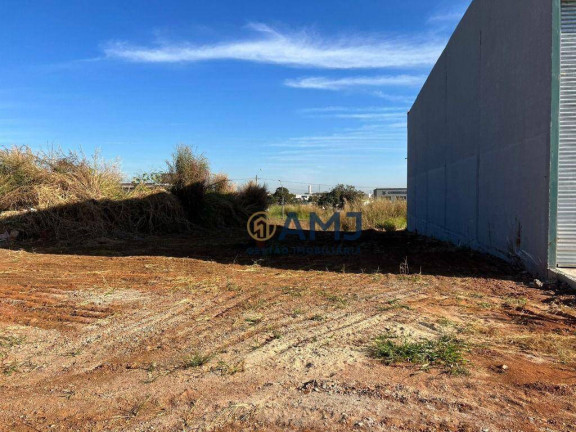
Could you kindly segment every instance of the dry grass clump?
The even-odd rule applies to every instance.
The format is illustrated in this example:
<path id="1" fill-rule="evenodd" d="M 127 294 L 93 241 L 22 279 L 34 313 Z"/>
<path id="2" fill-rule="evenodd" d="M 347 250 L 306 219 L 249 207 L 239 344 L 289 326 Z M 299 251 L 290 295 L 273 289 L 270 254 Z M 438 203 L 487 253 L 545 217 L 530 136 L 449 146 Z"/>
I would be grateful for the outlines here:
<path id="1" fill-rule="evenodd" d="M 221 194 L 231 194 L 237 191 L 235 186 L 230 180 L 227 174 L 222 173 L 218 173 L 211 176 L 210 181 L 207 187 L 208 191 L 211 192 Z"/>
<path id="2" fill-rule="evenodd" d="M 116 199 L 122 196 L 121 183 L 122 176 L 116 164 L 105 162 L 97 154 L 91 159 L 80 153 L 72 152 L 65 153 L 59 150 L 46 153 L 34 153 L 28 146 L 18 147 L 0 147 L 0 211 L 20 210 L 32 208 L 40 210 L 60 205 L 83 202 L 87 200 Z"/>
<path id="3" fill-rule="evenodd" d="M 253 182 L 249 182 L 240 188 L 240 189 L 237 193 L 237 199 L 239 207 L 243 210 L 244 214 L 248 217 L 254 213 L 258 212 L 265 211 L 268 205 L 268 193 L 266 187 L 261 186 Z"/>
<path id="4" fill-rule="evenodd" d="M 513 337 L 510 342 L 525 350 L 535 352 L 546 355 L 550 355 L 562 362 L 567 363 L 576 361 L 576 336 L 572 335 L 554 334 L 550 332 L 545 334 L 526 334 Z"/>
<path id="5" fill-rule="evenodd" d="M 253 213 L 266 210 L 268 200 L 268 194 L 265 187 L 250 183 L 235 191 L 232 183 L 225 174 L 212 174 L 207 159 L 201 154 L 196 153 L 188 146 L 178 146 L 172 160 L 168 162 L 168 170 L 167 177 L 172 185 L 171 191 L 179 200 L 182 204 L 187 217 L 192 223 L 209 227 L 219 227 L 242 226 Z"/>
<path id="6" fill-rule="evenodd" d="M 195 153 L 191 147 L 183 145 L 179 145 L 173 155 L 171 161 L 167 161 L 168 169 L 166 176 L 167 181 L 176 189 L 180 189 L 185 188 L 192 184 L 202 184 L 207 185 L 211 176 L 208 159 L 204 155 Z"/>

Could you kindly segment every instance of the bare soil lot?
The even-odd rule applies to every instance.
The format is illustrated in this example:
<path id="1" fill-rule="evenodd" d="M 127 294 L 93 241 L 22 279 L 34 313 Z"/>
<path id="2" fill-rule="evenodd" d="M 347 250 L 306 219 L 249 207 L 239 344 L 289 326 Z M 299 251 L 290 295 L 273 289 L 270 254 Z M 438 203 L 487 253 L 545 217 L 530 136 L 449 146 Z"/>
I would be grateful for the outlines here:
<path id="1" fill-rule="evenodd" d="M 481 431 L 576 431 L 576 301 L 573 294 L 554 287 L 532 288 L 528 276 L 494 259 L 403 233 L 365 232 L 359 245 L 362 254 L 349 257 L 311 256 L 248 257 L 246 249 L 252 246 L 242 231 L 118 242 L 105 239 L 73 248 L 37 245 L 20 250 L 0 249 L 0 431 L 82 430 L 105 431 L 288 430 Z M 374 339 L 385 332 L 411 341 L 450 334 L 466 343 L 467 374 L 451 375 L 442 368 L 407 364 L 387 365 L 369 355 Z M 411 274 L 400 274 L 400 265 L 407 257 Z"/>

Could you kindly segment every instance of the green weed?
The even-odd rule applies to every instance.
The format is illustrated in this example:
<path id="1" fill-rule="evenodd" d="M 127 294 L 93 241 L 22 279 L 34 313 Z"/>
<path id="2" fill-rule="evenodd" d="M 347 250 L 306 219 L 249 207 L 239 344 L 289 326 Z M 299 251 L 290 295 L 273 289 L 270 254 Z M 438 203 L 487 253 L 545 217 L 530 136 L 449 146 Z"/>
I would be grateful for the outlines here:
<path id="1" fill-rule="evenodd" d="M 0 335 L 0 347 L 3 348 L 11 348 L 15 346 L 21 345 L 25 339 L 24 337 L 18 337 L 12 336 Z"/>
<path id="2" fill-rule="evenodd" d="M 372 356 L 381 360 L 388 365 L 400 363 L 408 363 L 421 365 L 424 370 L 432 366 L 439 366 L 443 368 L 451 374 L 458 375 L 467 373 L 465 366 L 467 362 L 464 357 L 464 354 L 467 349 L 465 344 L 461 341 L 450 336 L 443 336 L 436 340 L 425 339 L 417 342 L 405 340 L 395 341 L 395 337 L 388 335 L 383 335 L 377 338 L 370 351 Z"/>
<path id="3" fill-rule="evenodd" d="M 202 366 L 207 363 L 208 363 L 212 356 L 207 354 L 203 354 L 198 352 L 195 352 L 184 359 L 182 366 L 184 369 L 195 368 Z"/>
<path id="4" fill-rule="evenodd" d="M 376 309 L 380 312 L 387 312 L 385 311 L 404 309 L 409 310 L 410 308 L 409 306 L 401 303 L 399 299 L 393 299 L 388 301 L 386 305 L 382 306 L 380 306 Z"/>

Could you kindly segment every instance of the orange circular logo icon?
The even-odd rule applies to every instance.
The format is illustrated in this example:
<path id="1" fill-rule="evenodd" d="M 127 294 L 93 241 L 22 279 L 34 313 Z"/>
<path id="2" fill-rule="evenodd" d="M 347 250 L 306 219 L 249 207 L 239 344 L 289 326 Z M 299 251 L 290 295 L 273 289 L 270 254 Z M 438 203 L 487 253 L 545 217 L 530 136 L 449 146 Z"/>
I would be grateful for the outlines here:
<path id="1" fill-rule="evenodd" d="M 268 220 L 268 216 L 266 212 L 259 212 L 252 215 L 248 221 L 247 225 L 247 229 L 248 233 L 254 240 L 262 242 L 269 240 L 273 237 L 276 231 L 276 225 L 270 225 Z"/>

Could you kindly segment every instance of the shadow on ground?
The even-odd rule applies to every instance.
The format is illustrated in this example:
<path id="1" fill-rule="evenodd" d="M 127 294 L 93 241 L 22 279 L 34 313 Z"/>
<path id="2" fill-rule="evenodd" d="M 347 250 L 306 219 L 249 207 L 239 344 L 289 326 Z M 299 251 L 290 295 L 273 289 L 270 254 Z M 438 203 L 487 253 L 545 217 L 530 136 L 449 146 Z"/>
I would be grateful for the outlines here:
<path id="1" fill-rule="evenodd" d="M 408 273 L 417 274 L 466 277 L 481 277 L 514 280 L 528 277 L 518 269 L 496 258 L 403 231 L 389 233 L 371 230 L 364 231 L 359 240 L 352 242 L 335 241 L 333 232 L 318 233 L 315 241 L 302 241 L 294 235 L 281 242 L 277 236 L 265 244 L 267 251 L 273 251 L 272 255 L 264 254 L 243 229 L 227 229 L 183 234 L 173 234 L 161 236 L 150 236 L 121 240 L 105 238 L 93 239 L 72 243 L 29 242 L 9 245 L 10 249 L 21 249 L 40 253 L 119 257 L 124 256 L 159 256 L 195 259 L 229 264 L 250 265 L 256 264 L 270 268 L 355 273 L 372 273 L 377 272 L 399 274 L 404 263 L 408 264 Z M 303 231 L 308 239 L 309 232 Z"/>
<path id="2" fill-rule="evenodd" d="M 244 217 L 227 201 L 222 201 L 218 213 L 227 217 L 220 221 L 215 215 L 212 223 L 225 226 L 236 225 L 242 227 L 210 230 L 198 228 L 185 232 L 190 226 L 174 196 L 166 193 L 157 193 L 148 196 L 120 201 L 89 201 L 58 206 L 45 210 L 2 217 L 0 231 L 18 229 L 35 238 L 2 246 L 14 249 L 22 249 L 33 252 L 95 256 L 151 256 L 184 257 L 227 264 L 258 265 L 272 268 L 355 273 L 406 273 L 465 277 L 469 276 L 505 279 L 519 279 L 527 277 L 521 271 L 498 259 L 403 231 L 396 232 L 366 231 L 355 241 L 336 241 L 333 232 L 318 232 L 314 241 L 300 239 L 294 233 L 282 241 L 278 240 L 281 229 L 277 229 L 277 236 L 264 245 L 271 254 L 263 254 L 242 226 Z M 69 236 L 72 240 L 56 242 L 53 238 L 65 238 Z M 310 231 L 304 231 L 304 239 L 310 239 Z M 194 220 L 194 215 L 189 214 L 187 219 Z M 125 236 L 124 240 L 116 239 Z"/>

